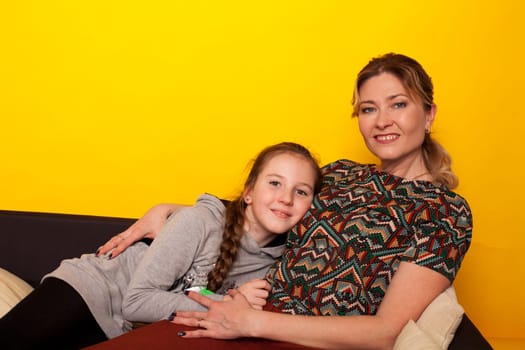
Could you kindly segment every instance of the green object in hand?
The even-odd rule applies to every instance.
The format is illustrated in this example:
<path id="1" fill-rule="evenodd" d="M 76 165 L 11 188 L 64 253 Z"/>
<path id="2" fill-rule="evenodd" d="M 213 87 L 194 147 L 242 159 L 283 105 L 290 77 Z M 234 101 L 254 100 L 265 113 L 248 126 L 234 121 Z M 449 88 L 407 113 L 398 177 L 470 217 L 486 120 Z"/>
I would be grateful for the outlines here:
<path id="1" fill-rule="evenodd" d="M 213 292 L 205 288 L 203 288 L 198 292 L 202 295 L 208 295 L 213 294 Z"/>

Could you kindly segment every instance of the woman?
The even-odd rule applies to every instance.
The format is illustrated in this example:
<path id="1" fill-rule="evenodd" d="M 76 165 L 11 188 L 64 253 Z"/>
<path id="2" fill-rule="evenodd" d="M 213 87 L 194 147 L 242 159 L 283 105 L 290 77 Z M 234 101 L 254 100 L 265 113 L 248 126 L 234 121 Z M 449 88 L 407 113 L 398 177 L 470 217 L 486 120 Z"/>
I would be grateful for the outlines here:
<path id="1" fill-rule="evenodd" d="M 230 291 L 233 300 L 218 302 L 190 292 L 190 297 L 207 307 L 208 311 L 178 312 L 173 323 L 200 328 L 180 333 L 183 338 L 206 337 L 229 339 L 241 337 L 257 337 L 328 349 L 392 348 L 398 334 L 409 320 L 417 320 L 429 303 L 452 283 L 470 244 L 472 231 L 472 217 L 467 202 L 451 190 L 457 186 L 457 180 L 450 167 L 450 158 L 441 146 L 431 138 L 430 131 L 436 112 L 431 79 L 417 61 L 403 55 L 387 54 L 370 61 L 358 75 L 353 98 L 354 113 L 367 148 L 381 161 L 378 165 L 362 165 L 344 159 L 323 167 L 323 186 L 303 220 L 291 230 L 284 256 L 269 270 L 268 279 L 272 285 L 266 311 L 253 309 L 239 291 Z M 124 233 L 133 241 L 148 232 L 153 236 L 146 226 Z M 163 207 L 156 213 L 161 219 L 163 210 L 170 211 L 173 207 Z M 146 220 L 155 220 L 151 214 Z"/>
<path id="2" fill-rule="evenodd" d="M 58 269 L 47 275 L 39 287 L 0 320 L 0 336 L 2 349 L 27 349 L 34 348 L 75 349 L 118 336 L 131 329 L 131 321 L 152 322 L 168 318 L 174 311 L 204 309 L 183 294 L 187 290 L 197 290 L 214 299 L 222 300 L 228 289 L 237 287 L 250 302 L 251 307 L 262 309 L 270 286 L 262 278 L 270 266 L 282 253 L 285 239 L 278 240 L 299 221 L 310 206 L 314 195 L 320 186 L 320 169 L 308 150 L 296 143 L 282 143 L 263 149 L 254 162 L 241 195 L 229 203 L 227 209 L 217 197 L 202 194 L 194 206 L 180 210 L 169 218 L 150 248 L 143 242 L 134 245 L 119 256 L 86 254 L 79 258 L 64 260 Z"/>

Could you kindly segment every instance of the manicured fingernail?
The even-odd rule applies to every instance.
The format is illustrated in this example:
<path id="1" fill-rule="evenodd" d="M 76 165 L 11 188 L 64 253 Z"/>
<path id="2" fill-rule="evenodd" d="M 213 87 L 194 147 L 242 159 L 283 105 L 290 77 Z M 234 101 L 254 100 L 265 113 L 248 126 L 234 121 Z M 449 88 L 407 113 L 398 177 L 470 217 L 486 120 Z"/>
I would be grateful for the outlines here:
<path id="1" fill-rule="evenodd" d="M 184 290 L 184 293 L 186 296 L 189 295 L 189 290 Z"/>
<path id="2" fill-rule="evenodd" d="M 101 248 L 99 247 L 96 251 L 95 255 L 98 256 Z"/>
<path id="3" fill-rule="evenodd" d="M 182 337 L 186 335 L 186 332 L 182 331 L 180 331 L 176 334 L 181 337 Z"/>
<path id="4" fill-rule="evenodd" d="M 176 312 L 172 312 L 174 313 L 171 313 L 167 319 L 169 321 L 173 321 L 174 317 L 176 316 Z"/>

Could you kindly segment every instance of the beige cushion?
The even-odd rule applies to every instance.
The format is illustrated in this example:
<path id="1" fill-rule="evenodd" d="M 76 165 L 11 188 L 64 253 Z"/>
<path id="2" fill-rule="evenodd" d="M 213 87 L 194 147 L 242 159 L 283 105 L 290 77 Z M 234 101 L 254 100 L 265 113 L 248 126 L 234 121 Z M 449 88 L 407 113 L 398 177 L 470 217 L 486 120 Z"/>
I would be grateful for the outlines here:
<path id="1" fill-rule="evenodd" d="M 447 349 L 451 342 L 464 314 L 464 309 L 458 304 L 454 288 L 451 286 L 446 290 L 435 298 L 432 302 L 424 311 L 417 322 L 409 321 L 397 338 L 394 347 L 395 350 L 415 349 Z"/>
<path id="2" fill-rule="evenodd" d="M 421 349 L 430 350 L 440 350 L 442 349 L 414 323 L 411 319 L 405 326 L 397 338 L 394 346 L 394 350 L 423 350 Z"/>
<path id="3" fill-rule="evenodd" d="M 0 318 L 28 294 L 34 289 L 27 283 L 15 275 L 4 269 L 0 268 Z"/>

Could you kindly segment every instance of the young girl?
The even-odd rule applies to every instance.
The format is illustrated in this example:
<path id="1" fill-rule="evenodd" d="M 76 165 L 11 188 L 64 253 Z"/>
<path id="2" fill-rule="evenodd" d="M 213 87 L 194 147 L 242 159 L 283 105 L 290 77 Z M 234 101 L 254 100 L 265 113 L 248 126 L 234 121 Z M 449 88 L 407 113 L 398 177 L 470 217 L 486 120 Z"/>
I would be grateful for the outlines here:
<path id="1" fill-rule="evenodd" d="M 45 276 L 41 285 L 0 320 L 0 337 L 3 349 L 40 348 L 79 348 L 117 336 L 132 329 L 131 321 L 152 322 L 168 318 L 175 311 L 195 309 L 199 305 L 183 294 L 186 289 L 197 287 L 213 299 L 221 299 L 228 289 L 238 288 L 256 309 L 263 307 L 270 286 L 262 278 L 270 265 L 282 254 L 287 231 L 300 220 L 310 206 L 314 195 L 320 187 L 320 169 L 308 150 L 296 143 L 281 143 L 264 149 L 256 158 L 240 196 L 226 206 L 217 198 L 207 194 L 201 195 L 193 207 L 184 208 L 172 215 L 151 246 L 141 242 L 132 246 L 119 256 L 112 258 L 111 252 L 103 255 L 86 254 L 74 259 L 64 260 L 58 269 Z"/>

